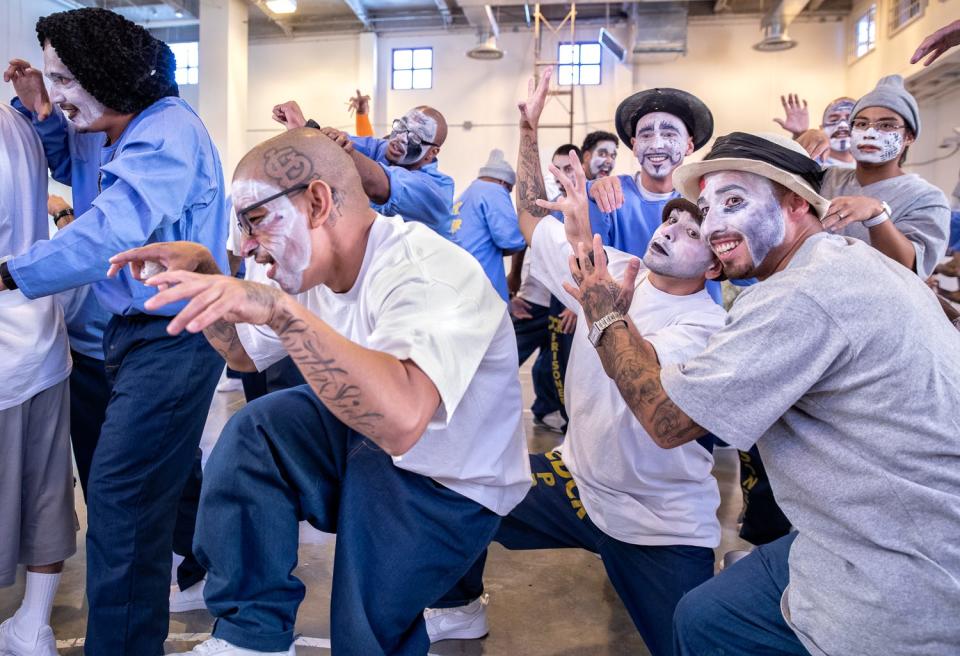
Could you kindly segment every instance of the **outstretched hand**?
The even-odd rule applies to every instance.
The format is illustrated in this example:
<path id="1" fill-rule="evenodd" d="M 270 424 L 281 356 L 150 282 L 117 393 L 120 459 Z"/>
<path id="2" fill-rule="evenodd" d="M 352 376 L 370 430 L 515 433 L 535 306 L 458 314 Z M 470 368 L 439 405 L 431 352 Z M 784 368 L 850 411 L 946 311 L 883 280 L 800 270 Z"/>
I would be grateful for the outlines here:
<path id="1" fill-rule="evenodd" d="M 27 109 L 35 113 L 40 121 L 44 120 L 49 117 L 52 112 L 53 108 L 43 80 L 43 75 L 41 71 L 33 67 L 24 59 L 12 59 L 3 75 L 3 81 L 12 83 L 19 99 Z"/>
<path id="2" fill-rule="evenodd" d="M 785 114 L 785 119 L 774 118 L 773 120 L 784 129 L 791 133 L 795 139 L 809 128 L 809 119 L 808 104 L 806 100 L 801 100 L 797 94 L 789 94 L 786 96 L 781 96 L 781 101 Z"/>
<path id="3" fill-rule="evenodd" d="M 274 106 L 272 112 L 272 119 L 280 123 L 288 130 L 305 127 L 306 121 L 301 109 L 296 101 L 288 101 Z"/>
<path id="4" fill-rule="evenodd" d="M 108 277 L 114 277 L 128 264 L 134 279 L 144 281 L 160 272 L 173 270 L 211 274 L 220 273 L 219 267 L 209 250 L 198 243 L 186 241 L 160 242 L 122 252 L 110 258 L 110 266 L 107 273 Z"/>
<path id="5" fill-rule="evenodd" d="M 230 323 L 268 324 L 275 318 L 279 304 L 285 296 L 279 289 L 223 275 L 209 275 L 184 271 L 168 271 L 155 275 L 144 282 L 149 286 L 158 287 L 161 291 L 143 304 L 147 310 L 155 310 L 172 303 L 189 299 L 186 307 L 170 321 L 166 331 L 173 336 L 179 334 L 184 330 L 196 334 L 220 320 Z"/>
<path id="6" fill-rule="evenodd" d="M 518 107 L 521 114 L 521 127 L 527 127 L 531 129 L 536 130 L 545 104 L 550 82 L 552 75 L 552 69 L 548 68 L 544 72 L 538 83 L 535 78 L 531 78 L 528 83 L 528 96 L 526 100 L 518 103 Z"/>
<path id="7" fill-rule="evenodd" d="M 576 250 L 578 254 L 570 256 L 570 269 L 577 287 L 564 282 L 564 289 L 580 303 L 586 314 L 587 323 L 591 324 L 610 313 L 616 311 L 626 315 L 632 302 L 637 278 L 641 265 L 639 258 L 632 259 L 628 264 L 621 282 L 617 283 L 608 272 L 606 255 L 599 235 L 593 237 L 592 252 L 584 242 L 579 243 Z"/>
<path id="8" fill-rule="evenodd" d="M 909 62 L 914 65 L 924 57 L 928 56 L 923 65 L 928 66 L 941 56 L 945 52 L 951 48 L 960 45 L 960 20 L 956 20 L 927 36 L 917 49 Z"/>
<path id="9" fill-rule="evenodd" d="M 368 95 L 362 94 L 361 90 L 357 89 L 356 96 L 352 97 L 348 100 L 348 109 L 351 115 L 355 114 L 365 115 L 369 113 L 369 105 L 371 97 Z"/>
<path id="10" fill-rule="evenodd" d="M 565 190 L 566 194 L 553 201 L 538 198 L 535 203 L 540 207 L 550 211 L 558 211 L 563 213 L 565 226 L 568 238 L 573 243 L 589 239 L 591 232 L 588 201 L 586 190 L 586 176 L 581 163 L 575 152 L 571 149 L 569 156 L 573 172 L 572 179 L 560 169 L 551 163 L 549 167 L 550 171 Z"/>

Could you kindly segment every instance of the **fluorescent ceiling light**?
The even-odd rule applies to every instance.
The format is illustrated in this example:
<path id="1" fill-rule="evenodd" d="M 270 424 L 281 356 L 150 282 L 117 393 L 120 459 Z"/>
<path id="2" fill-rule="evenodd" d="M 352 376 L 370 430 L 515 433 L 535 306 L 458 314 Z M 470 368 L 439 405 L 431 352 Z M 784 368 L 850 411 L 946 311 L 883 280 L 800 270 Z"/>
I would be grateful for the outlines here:
<path id="1" fill-rule="evenodd" d="M 266 5 L 273 13 L 282 14 L 292 13 L 296 11 L 297 7 L 297 0 L 266 0 Z"/>

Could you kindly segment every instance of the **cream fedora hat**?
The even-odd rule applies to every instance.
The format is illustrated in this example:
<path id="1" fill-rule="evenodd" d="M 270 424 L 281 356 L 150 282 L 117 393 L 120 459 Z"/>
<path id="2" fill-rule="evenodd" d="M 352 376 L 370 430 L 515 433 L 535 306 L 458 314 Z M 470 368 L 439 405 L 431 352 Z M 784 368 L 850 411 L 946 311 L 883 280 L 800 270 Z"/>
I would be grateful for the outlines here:
<path id="1" fill-rule="evenodd" d="M 674 185 L 684 198 L 696 203 L 700 194 L 702 177 L 706 174 L 719 171 L 744 171 L 765 177 L 786 187 L 808 201 L 815 214 L 822 219 L 827 212 L 830 202 L 819 194 L 823 173 L 819 164 L 809 157 L 805 150 L 793 140 L 777 134 L 767 133 L 754 134 L 735 132 L 718 138 L 709 152 L 702 161 L 686 163 L 677 168 L 673 174 Z"/>

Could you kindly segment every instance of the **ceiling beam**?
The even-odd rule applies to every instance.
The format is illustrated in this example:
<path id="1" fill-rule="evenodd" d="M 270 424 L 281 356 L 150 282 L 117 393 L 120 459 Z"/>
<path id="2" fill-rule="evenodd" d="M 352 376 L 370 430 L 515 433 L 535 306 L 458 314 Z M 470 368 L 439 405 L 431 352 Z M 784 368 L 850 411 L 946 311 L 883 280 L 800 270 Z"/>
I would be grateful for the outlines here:
<path id="1" fill-rule="evenodd" d="M 369 15 L 366 10 L 366 8 L 363 4 L 362 0 L 344 0 L 344 2 L 351 10 L 363 26 L 364 30 L 372 30 L 372 23 Z"/>
<path id="2" fill-rule="evenodd" d="M 439 12 L 442 18 L 444 27 L 449 27 L 452 22 L 452 16 L 449 8 L 445 0 L 435 0 L 436 5 Z"/>
<path id="3" fill-rule="evenodd" d="M 292 37 L 293 33 L 292 29 L 286 21 L 279 20 L 265 4 L 263 0 L 252 0 L 254 5 L 261 10 L 265 16 L 282 30 L 287 37 Z"/>

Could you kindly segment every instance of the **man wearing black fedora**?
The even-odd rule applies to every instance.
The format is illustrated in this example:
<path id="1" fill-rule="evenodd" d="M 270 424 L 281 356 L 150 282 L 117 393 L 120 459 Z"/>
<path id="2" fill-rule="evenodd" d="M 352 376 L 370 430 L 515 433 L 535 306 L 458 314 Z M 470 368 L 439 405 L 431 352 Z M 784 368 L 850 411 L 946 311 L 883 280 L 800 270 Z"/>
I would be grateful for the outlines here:
<path id="1" fill-rule="evenodd" d="M 668 88 L 654 88 L 635 93 L 621 102 L 616 111 L 615 121 L 617 133 L 623 141 L 631 147 L 641 170 L 634 175 L 610 176 L 588 182 L 592 231 L 601 235 L 604 244 L 637 256 L 645 253 L 654 232 L 660 224 L 663 208 L 668 201 L 678 196 L 673 183 L 673 171 L 682 164 L 686 157 L 702 147 L 710 140 L 713 132 L 713 117 L 708 107 L 697 97 L 683 90 Z M 719 284 L 712 281 L 707 288 L 716 301 L 720 301 Z"/>
<path id="2" fill-rule="evenodd" d="M 743 451 L 757 443 L 778 502 L 796 531 L 760 548 L 683 597 L 674 616 L 675 653 L 684 656 L 710 654 L 890 654 L 923 656 L 956 654 L 960 639 L 956 610 L 960 592 L 960 554 L 954 540 L 960 515 L 960 439 L 954 410 L 960 405 L 960 338 L 919 276 L 862 241 L 826 232 L 821 224 L 830 203 L 819 194 L 824 173 L 797 143 L 776 135 L 734 133 L 718 139 L 703 161 L 682 166 L 673 175 L 683 197 L 697 202 L 703 215 L 702 232 L 728 277 L 760 279 L 737 297 L 724 328 L 713 335 L 702 353 L 681 364 L 660 364 L 646 339 L 633 326 L 618 322 L 598 345 L 599 358 L 638 420 L 657 445 L 673 450 L 710 432 Z M 622 291 L 609 275 L 599 239 L 594 241 L 594 266 L 583 243 L 571 265 L 587 321 L 593 321 L 622 304 Z"/>

